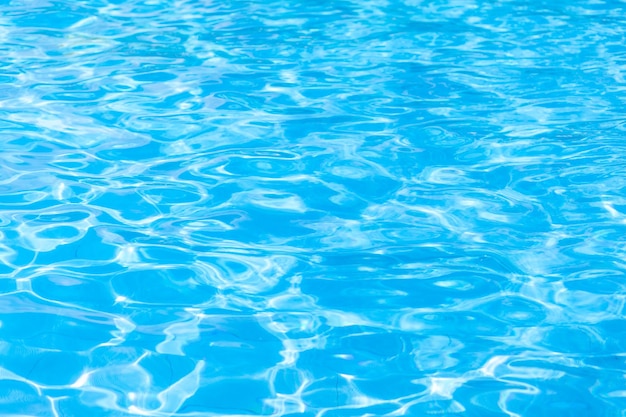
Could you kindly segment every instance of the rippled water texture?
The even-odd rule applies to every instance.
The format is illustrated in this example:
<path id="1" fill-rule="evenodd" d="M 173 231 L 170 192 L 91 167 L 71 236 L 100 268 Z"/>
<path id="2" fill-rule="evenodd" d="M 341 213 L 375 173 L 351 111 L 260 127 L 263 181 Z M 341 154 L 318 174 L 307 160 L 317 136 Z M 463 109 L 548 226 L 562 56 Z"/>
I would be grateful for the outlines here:
<path id="1" fill-rule="evenodd" d="M 2 2 L 0 18 L 0 415 L 17 417 L 314 416 L 626 417 L 626 141 L 626 3 L 622 1 L 477 0 L 187 1 L 27 0 Z"/>

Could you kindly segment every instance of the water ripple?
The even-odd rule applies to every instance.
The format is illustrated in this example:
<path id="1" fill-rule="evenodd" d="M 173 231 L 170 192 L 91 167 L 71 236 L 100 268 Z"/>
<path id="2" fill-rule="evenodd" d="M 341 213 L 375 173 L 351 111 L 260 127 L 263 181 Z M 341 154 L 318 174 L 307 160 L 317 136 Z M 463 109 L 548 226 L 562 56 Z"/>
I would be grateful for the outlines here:
<path id="1" fill-rule="evenodd" d="M 348 0 L 305 5 L 295 2 L 48 0 L 35 3 L 11 2 L 0 6 L 0 129 L 0 411 L 7 416 L 349 416 L 449 415 L 486 416 L 624 416 L 625 324 L 626 225 L 624 119 L 626 9 L 620 1 L 576 1 L 569 3 L 502 1 Z"/>

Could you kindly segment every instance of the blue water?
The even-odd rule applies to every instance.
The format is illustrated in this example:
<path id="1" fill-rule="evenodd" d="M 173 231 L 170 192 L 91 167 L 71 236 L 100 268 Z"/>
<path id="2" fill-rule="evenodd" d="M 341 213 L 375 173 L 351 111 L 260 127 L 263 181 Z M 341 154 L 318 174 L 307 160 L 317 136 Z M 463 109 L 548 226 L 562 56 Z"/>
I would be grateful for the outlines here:
<path id="1" fill-rule="evenodd" d="M 614 0 L 500 0 L 218 1 L 206 0 L 22 0 L 0 4 L 0 413 L 1 417 L 418 416 L 509 417 L 626 417 L 626 2 Z"/>

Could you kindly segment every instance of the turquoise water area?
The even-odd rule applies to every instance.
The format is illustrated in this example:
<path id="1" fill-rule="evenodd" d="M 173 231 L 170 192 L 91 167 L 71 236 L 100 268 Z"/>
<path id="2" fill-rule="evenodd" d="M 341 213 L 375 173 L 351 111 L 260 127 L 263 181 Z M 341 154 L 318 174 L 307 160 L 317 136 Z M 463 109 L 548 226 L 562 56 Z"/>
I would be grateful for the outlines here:
<path id="1" fill-rule="evenodd" d="M 0 415 L 4 417 L 131 417 L 305 416 L 626 417 L 626 2 L 614 0 L 423 0 L 220 0 L 21 0 L 0 4 Z"/>

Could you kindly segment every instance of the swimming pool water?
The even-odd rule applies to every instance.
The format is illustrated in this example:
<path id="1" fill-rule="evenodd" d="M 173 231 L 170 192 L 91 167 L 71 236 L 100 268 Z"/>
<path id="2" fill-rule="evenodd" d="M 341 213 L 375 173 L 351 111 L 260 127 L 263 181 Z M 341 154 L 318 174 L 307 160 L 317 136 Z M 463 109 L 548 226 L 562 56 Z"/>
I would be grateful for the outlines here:
<path id="1" fill-rule="evenodd" d="M 5 1 L 0 6 L 0 415 L 18 417 L 315 416 L 626 417 L 626 2 L 614 0 L 533 1 L 523 0 L 338 0 L 330 1 L 159 0 Z"/>

